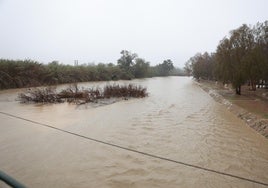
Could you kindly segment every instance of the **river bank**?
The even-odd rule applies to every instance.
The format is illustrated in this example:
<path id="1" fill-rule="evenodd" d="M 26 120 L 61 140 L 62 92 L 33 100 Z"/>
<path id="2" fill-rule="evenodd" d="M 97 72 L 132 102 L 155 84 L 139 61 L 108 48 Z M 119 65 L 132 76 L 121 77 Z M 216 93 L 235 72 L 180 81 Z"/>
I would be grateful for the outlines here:
<path id="1" fill-rule="evenodd" d="M 211 96 L 216 101 L 225 106 L 231 112 L 244 121 L 248 126 L 252 128 L 265 137 L 268 138 L 268 91 L 264 89 L 260 89 L 257 91 L 250 91 L 246 85 L 242 87 L 242 96 L 237 96 L 229 84 L 224 86 L 220 83 L 213 81 L 209 81 L 201 80 L 200 82 L 196 82 L 199 86 Z"/>

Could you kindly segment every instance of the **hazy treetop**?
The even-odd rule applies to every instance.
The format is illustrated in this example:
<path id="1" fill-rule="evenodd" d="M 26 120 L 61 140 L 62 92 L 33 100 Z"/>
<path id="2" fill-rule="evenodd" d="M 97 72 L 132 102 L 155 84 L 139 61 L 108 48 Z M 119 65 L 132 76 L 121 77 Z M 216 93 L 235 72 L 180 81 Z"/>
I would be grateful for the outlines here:
<path id="1" fill-rule="evenodd" d="M 121 50 L 130 50 L 153 64 L 161 63 L 165 59 L 171 59 L 176 66 L 182 66 L 192 56 L 197 52 L 214 51 L 219 42 L 229 31 L 238 27 L 244 23 L 253 24 L 267 20 L 268 16 L 268 0 L 189 0 L 185 1 L 175 0 L 44 0 L 0 0 L 0 23 L 1 27 L 0 40 L 0 58 L 19 59 L 31 58 L 45 63 L 55 60 L 65 63 L 73 64 L 75 59 L 82 63 L 94 62 L 116 62 L 120 55 Z"/>

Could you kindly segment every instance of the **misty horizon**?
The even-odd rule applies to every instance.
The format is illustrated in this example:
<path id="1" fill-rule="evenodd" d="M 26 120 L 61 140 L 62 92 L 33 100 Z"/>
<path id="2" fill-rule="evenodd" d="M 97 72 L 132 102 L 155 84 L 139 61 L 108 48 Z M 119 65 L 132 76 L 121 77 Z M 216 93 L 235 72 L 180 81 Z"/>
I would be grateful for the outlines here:
<path id="1" fill-rule="evenodd" d="M 1 44 L 0 51 L 0 58 L 9 59 L 30 59 L 45 63 L 56 61 L 66 64 L 73 64 L 76 59 L 80 64 L 89 63 L 117 63 L 121 50 L 129 50 L 154 65 L 161 63 L 166 59 L 171 59 L 176 67 L 182 67 L 187 60 L 198 52 L 214 52 L 220 40 L 232 30 L 237 28 L 243 24 L 253 25 L 266 20 L 268 16 L 266 9 L 268 2 L 264 0 L 255 1 L 251 0 L 244 1 L 240 0 L 219 2 L 208 0 L 200 2 L 194 0 L 179 2 L 173 0 L 163 1 L 143 1 L 127 2 L 122 0 L 110 1 L 104 0 L 80 1 L 38 1 L 28 0 L 24 1 L 10 0 L 0 0 L 0 22 L 3 27 L 0 37 Z"/>

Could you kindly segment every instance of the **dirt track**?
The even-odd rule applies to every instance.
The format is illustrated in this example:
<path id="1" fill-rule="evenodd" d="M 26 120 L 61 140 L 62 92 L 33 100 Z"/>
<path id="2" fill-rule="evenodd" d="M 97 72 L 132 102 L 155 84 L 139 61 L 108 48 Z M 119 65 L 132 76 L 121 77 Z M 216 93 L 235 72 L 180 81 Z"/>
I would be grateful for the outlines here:
<path id="1" fill-rule="evenodd" d="M 257 91 L 251 91 L 248 86 L 242 86 L 242 91 L 240 96 L 235 94 L 234 90 L 229 86 L 224 86 L 219 83 L 211 81 L 206 81 L 202 81 L 197 83 L 202 89 L 209 93 L 216 101 L 227 106 L 228 109 L 240 118 L 245 121 L 247 125 L 248 125 L 254 129 L 267 138 L 268 138 L 268 89 L 257 89 Z"/>

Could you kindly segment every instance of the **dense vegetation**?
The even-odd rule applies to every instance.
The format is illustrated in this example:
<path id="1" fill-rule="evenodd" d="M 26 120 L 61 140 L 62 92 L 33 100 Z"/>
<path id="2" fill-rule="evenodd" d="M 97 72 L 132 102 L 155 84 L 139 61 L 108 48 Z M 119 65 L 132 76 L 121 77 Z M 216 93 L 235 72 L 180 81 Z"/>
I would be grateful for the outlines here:
<path id="1" fill-rule="evenodd" d="M 38 62 L 30 60 L 14 60 L 0 59 L 0 89 L 16 88 L 46 85 L 52 85 L 66 83 L 93 81 L 117 80 L 122 79 L 128 79 L 150 77 L 158 76 L 179 75 L 184 75 L 183 71 L 179 69 L 175 69 L 171 60 L 164 60 L 163 63 L 154 66 L 150 66 L 150 63 L 141 58 L 138 57 L 138 55 L 125 50 L 122 50 L 121 56 L 118 60 L 116 65 L 112 63 L 108 64 L 100 63 L 96 65 L 92 64 L 74 65 L 75 66 L 63 64 L 56 61 L 46 64 L 42 64 Z"/>
<path id="2" fill-rule="evenodd" d="M 225 83 L 231 83 L 236 90 L 236 94 L 241 94 L 241 86 L 248 82 L 251 86 L 252 90 L 256 90 L 256 85 L 261 84 L 268 83 L 268 20 L 263 23 L 258 23 L 252 27 L 245 24 L 236 29 L 231 31 L 229 37 L 224 37 L 220 42 L 217 48 L 216 52 L 210 54 L 206 52 L 203 54 L 198 53 L 187 61 L 185 65 L 185 69 L 188 74 L 192 74 L 195 78 L 200 79 L 198 78 L 213 80 L 219 80 Z"/>

